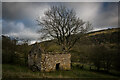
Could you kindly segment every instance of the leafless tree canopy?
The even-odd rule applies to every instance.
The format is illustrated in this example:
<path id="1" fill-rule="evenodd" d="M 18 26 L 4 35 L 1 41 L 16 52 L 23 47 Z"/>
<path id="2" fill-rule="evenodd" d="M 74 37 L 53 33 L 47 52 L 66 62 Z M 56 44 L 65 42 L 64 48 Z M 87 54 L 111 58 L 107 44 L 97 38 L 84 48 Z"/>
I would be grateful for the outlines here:
<path id="1" fill-rule="evenodd" d="M 46 38 L 47 37 L 55 39 L 57 39 L 59 45 L 61 45 L 64 51 L 68 51 L 72 48 L 75 43 L 79 38 L 78 36 L 73 36 L 79 33 L 85 33 L 91 28 L 88 28 L 92 25 L 88 22 L 85 22 L 76 16 L 76 14 L 74 10 L 66 8 L 65 6 L 52 6 L 49 10 L 44 13 L 45 14 L 44 18 L 43 16 L 42 19 L 39 19 L 37 20 L 40 26 L 42 26 L 42 29 L 39 31 L 42 32 L 43 36 L 42 38 Z"/>

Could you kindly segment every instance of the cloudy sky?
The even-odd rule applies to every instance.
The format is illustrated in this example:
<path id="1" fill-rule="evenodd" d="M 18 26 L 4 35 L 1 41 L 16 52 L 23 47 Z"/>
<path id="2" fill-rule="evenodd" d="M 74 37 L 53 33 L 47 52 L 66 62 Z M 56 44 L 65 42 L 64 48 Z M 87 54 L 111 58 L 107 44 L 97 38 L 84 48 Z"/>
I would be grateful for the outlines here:
<path id="1" fill-rule="evenodd" d="M 118 3 L 116 2 L 82 2 L 48 2 L 3 2 L 2 5 L 2 34 L 5 34 L 14 37 L 18 37 L 22 39 L 29 39 L 33 41 L 38 39 L 40 36 L 41 35 L 36 32 L 40 29 L 40 26 L 37 25 L 36 19 L 39 17 L 40 17 L 44 16 L 44 12 L 50 8 L 50 6 L 57 5 L 62 5 L 68 7 L 66 8 L 74 9 L 76 11 L 76 15 L 85 21 L 89 21 L 91 22 L 94 29 L 98 29 L 105 28 L 114 27 L 114 28 L 118 26 Z"/>

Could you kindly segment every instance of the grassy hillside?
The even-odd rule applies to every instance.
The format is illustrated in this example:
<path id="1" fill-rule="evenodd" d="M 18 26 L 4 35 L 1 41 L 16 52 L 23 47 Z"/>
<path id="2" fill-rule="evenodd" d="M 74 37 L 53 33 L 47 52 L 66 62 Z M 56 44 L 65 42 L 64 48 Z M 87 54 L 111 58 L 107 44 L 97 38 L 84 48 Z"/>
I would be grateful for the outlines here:
<path id="1" fill-rule="evenodd" d="M 99 40 L 97 42 L 103 41 L 100 43 L 107 43 L 107 42 L 111 44 L 116 43 L 120 40 L 119 36 L 120 34 L 120 28 L 113 28 L 111 29 L 102 30 L 98 31 L 90 32 L 86 34 L 82 37 L 76 42 L 75 47 L 77 44 L 81 44 L 81 46 L 84 45 L 89 45 L 97 43 L 95 41 L 95 40 Z M 50 41 L 45 41 L 40 43 L 42 47 L 48 51 L 54 51 L 54 50 L 57 51 L 60 46 L 54 43 L 57 41 L 53 40 L 48 40 Z M 53 50 L 50 49 L 52 48 Z M 111 39 L 111 43 L 110 41 Z M 101 39 L 103 40 L 100 40 Z"/>
<path id="2" fill-rule="evenodd" d="M 111 34 L 111 33 L 120 31 L 120 28 L 111 28 L 113 29 L 108 29 L 96 31 L 88 33 L 88 36 L 96 35 L 105 33 L 106 34 Z"/>
<path id="3" fill-rule="evenodd" d="M 102 30 L 88 33 L 86 34 L 78 40 L 74 46 L 71 50 L 70 52 L 72 55 L 72 61 L 79 61 L 80 56 L 81 56 L 86 53 L 87 55 L 89 51 L 90 52 L 92 46 L 93 48 L 93 45 L 100 45 L 102 44 L 109 47 L 114 47 L 114 48 L 116 47 L 117 49 L 118 45 L 118 44 L 120 40 L 119 36 L 120 34 L 120 28 L 114 28 L 112 29 Z M 42 42 L 40 43 L 42 48 L 47 52 L 56 51 L 60 52 L 61 51 L 61 47 L 57 44 L 55 42 L 57 41 L 53 40 L 48 41 Z M 76 60 L 73 59 L 75 58 Z"/>

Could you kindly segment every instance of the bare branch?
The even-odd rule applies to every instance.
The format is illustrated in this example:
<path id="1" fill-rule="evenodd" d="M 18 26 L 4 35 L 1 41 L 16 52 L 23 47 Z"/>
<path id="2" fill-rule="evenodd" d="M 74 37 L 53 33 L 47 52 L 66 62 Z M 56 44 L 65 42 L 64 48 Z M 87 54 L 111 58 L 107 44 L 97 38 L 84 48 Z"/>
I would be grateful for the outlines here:
<path id="1" fill-rule="evenodd" d="M 91 25 L 89 22 L 85 22 L 79 18 L 77 18 L 75 11 L 67 8 L 64 6 L 52 6 L 49 10 L 44 13 L 45 15 L 46 16 L 41 19 L 36 21 L 38 22 L 38 25 L 42 26 L 42 28 L 39 32 L 43 33 L 43 37 L 48 37 L 48 35 L 50 39 L 50 37 L 56 39 L 57 39 L 58 42 L 62 47 L 64 51 L 69 51 L 74 45 L 79 38 L 81 36 L 76 36 L 77 34 L 82 33 L 82 34 L 87 32 L 90 29 Z"/>

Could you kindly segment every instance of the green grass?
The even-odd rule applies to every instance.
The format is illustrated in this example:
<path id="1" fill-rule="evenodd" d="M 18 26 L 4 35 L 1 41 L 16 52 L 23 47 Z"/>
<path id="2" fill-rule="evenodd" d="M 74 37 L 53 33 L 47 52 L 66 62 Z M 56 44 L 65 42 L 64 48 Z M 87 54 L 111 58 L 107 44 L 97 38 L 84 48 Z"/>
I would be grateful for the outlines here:
<path id="1" fill-rule="evenodd" d="M 3 68 L 2 70 L 3 72 L 2 77 L 5 78 L 118 78 L 118 76 L 114 76 L 109 74 L 105 74 L 98 72 L 91 71 L 87 70 L 85 70 L 74 68 L 69 71 L 60 71 L 62 70 L 58 71 L 48 72 L 44 72 L 36 71 L 38 72 L 33 72 L 27 67 L 20 66 L 16 65 L 3 64 Z"/>

